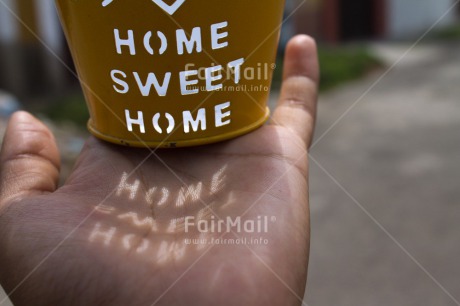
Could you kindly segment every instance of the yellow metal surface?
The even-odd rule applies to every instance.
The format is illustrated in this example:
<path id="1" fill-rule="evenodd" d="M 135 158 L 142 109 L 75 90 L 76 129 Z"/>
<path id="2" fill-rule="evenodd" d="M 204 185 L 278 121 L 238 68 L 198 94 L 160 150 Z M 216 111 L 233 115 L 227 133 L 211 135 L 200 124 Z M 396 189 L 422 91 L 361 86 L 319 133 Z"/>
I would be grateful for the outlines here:
<path id="1" fill-rule="evenodd" d="M 241 135 L 261 126 L 268 118 L 266 103 L 268 99 L 278 42 L 280 25 L 283 13 L 284 0 L 180 0 L 164 2 L 160 0 L 139 0 L 135 1 L 113 0 L 56 0 L 59 13 L 81 82 L 91 117 L 88 127 L 95 136 L 113 143 L 136 146 L 166 147 L 199 145 L 223 140 Z"/>
<path id="2" fill-rule="evenodd" d="M 141 148 L 176 148 L 197 146 L 220 142 L 235 138 L 244 135 L 261 127 L 269 119 L 270 111 L 268 107 L 266 109 L 266 116 L 253 124 L 227 134 L 223 134 L 216 136 L 197 139 L 177 141 L 173 141 L 167 138 L 161 141 L 151 141 L 140 138 L 135 141 L 129 141 L 100 133 L 91 125 L 91 119 L 88 123 L 88 129 L 91 133 L 93 135 L 98 138 L 106 141 L 112 143 L 125 146 L 129 146 Z"/>

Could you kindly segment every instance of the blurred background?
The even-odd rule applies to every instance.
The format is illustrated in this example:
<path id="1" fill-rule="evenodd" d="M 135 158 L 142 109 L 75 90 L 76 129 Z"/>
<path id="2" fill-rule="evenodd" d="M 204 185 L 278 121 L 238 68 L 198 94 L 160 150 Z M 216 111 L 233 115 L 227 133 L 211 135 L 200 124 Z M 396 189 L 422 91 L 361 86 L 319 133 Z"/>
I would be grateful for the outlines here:
<path id="1" fill-rule="evenodd" d="M 279 93 L 283 50 L 289 38 L 298 33 L 306 33 L 317 39 L 322 70 L 319 115 L 315 141 L 311 151 L 311 208 L 312 230 L 311 255 L 307 290 L 304 302 L 310 306 L 345 305 L 460 305 L 460 18 L 459 0 L 288 0 L 270 103 L 272 108 Z M 85 125 L 88 116 L 69 52 L 59 25 L 52 0 L 0 0 L 0 133 L 4 132 L 8 116 L 17 109 L 26 109 L 40 117 L 55 132 L 62 154 L 63 165 L 62 182 L 68 174 L 87 136 Z M 1 303 L 5 295 L 0 289 L 0 305 L 10 305 L 8 301 Z"/>

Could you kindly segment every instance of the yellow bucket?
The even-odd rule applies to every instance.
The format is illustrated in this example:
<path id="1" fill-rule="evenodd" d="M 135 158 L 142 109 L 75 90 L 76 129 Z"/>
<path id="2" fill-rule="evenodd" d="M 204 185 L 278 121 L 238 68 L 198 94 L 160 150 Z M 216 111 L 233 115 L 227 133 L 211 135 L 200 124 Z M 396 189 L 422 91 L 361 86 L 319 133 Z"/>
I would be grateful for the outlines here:
<path id="1" fill-rule="evenodd" d="M 88 125 L 90 132 L 99 138 L 117 144 L 140 147 L 178 147 L 200 145 L 230 139 L 249 132 L 263 125 L 270 115 L 267 105 L 285 0 L 66 0 L 56 0 L 62 24 L 74 59 L 91 116 Z"/>

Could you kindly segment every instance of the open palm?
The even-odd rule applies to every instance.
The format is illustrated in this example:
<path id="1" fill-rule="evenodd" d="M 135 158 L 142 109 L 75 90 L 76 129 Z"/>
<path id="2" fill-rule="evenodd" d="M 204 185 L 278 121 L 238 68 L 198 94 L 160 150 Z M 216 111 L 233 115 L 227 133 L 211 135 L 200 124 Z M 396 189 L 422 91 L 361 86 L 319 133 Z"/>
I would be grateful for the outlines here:
<path id="1" fill-rule="evenodd" d="M 73 172 L 65 184 L 57 189 L 56 184 L 59 174 L 59 153 L 51 133 L 41 122 L 26 113 L 16 113 L 10 121 L 1 154 L 0 249 L 0 282 L 16 305 L 295 305 L 301 303 L 305 287 L 309 246 L 309 232 L 307 147 L 310 143 L 314 126 L 318 72 L 315 45 L 309 37 L 299 36 L 290 41 L 286 53 L 284 80 L 280 101 L 271 123 L 248 135 L 223 143 L 193 148 L 169 150 L 150 150 L 119 147 L 90 138 L 80 156 Z"/>

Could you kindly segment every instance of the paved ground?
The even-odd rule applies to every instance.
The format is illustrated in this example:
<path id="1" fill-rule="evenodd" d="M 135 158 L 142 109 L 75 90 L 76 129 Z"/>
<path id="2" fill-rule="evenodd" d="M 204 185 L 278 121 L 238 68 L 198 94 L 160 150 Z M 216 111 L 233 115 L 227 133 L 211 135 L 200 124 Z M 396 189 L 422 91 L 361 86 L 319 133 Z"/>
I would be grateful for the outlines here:
<path id="1" fill-rule="evenodd" d="M 437 305 L 459 305 L 460 293 L 460 114 L 460 45 L 418 46 L 361 99 L 360 99 L 384 72 L 380 72 L 361 81 L 347 85 L 321 97 L 317 137 L 318 142 L 312 150 L 311 177 L 312 240 L 309 281 L 305 302 L 312 306 L 400 305 L 404 306 Z M 387 60 L 390 67 L 406 50 L 408 46 L 375 46 L 376 50 Z M 74 152 L 80 140 L 61 135 L 61 146 Z M 357 104 L 333 129 L 325 133 L 358 99 Z"/>
<path id="2" fill-rule="evenodd" d="M 417 47 L 363 97 L 382 74 L 378 73 L 366 79 L 336 90 L 321 97 L 317 136 L 318 142 L 312 150 L 311 177 L 312 239 L 310 269 L 305 301 L 310 306 L 355 305 L 459 305 L 460 295 L 460 45 Z M 407 50 L 407 46 L 375 46 L 377 50 L 391 65 Z M 360 101 L 331 131 L 327 131 L 356 101 Z"/>

